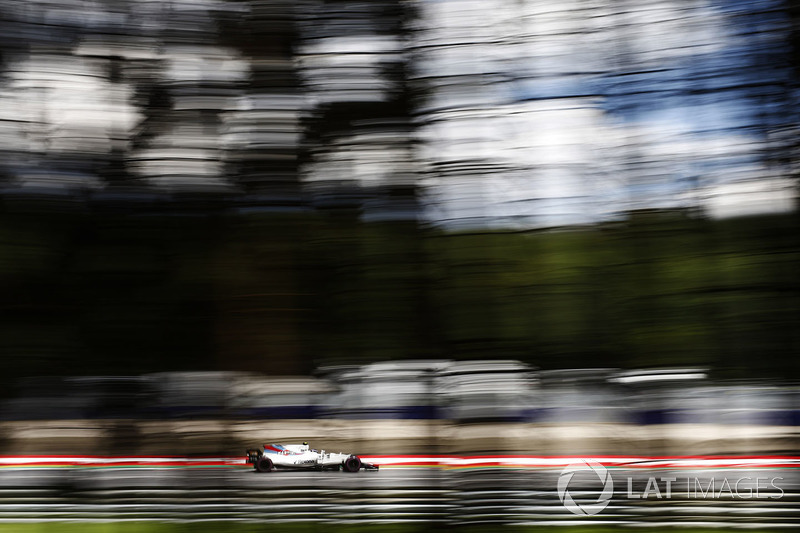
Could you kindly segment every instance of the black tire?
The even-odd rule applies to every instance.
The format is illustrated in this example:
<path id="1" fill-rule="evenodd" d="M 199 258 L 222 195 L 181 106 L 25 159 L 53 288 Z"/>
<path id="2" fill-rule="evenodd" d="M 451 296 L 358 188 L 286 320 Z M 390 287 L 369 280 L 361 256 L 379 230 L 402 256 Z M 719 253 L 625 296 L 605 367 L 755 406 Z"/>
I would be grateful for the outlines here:
<path id="1" fill-rule="evenodd" d="M 360 471 L 361 465 L 361 460 L 356 456 L 351 456 L 343 462 L 343 467 L 344 471 L 352 473 Z"/>
<path id="2" fill-rule="evenodd" d="M 265 457 L 261 457 L 255 464 L 256 471 L 261 472 L 268 472 L 272 471 L 273 467 L 273 463 L 269 458 Z"/>

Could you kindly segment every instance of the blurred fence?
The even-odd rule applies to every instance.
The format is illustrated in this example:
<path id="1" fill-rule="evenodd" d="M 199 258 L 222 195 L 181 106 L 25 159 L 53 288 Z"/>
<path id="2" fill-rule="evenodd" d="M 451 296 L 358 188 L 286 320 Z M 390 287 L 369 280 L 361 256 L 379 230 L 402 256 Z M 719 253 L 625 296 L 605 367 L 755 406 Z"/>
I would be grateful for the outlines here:
<path id="1" fill-rule="evenodd" d="M 351 475 L 325 472 L 287 472 L 260 475 L 240 468 L 208 469 L 85 469 L 69 468 L 32 470 L 10 469 L 0 470 L 0 522 L 28 521 L 157 520 L 175 521 L 230 520 L 264 522 L 366 523 L 489 524 L 569 525 L 601 524 L 658 527 L 679 525 L 741 527 L 797 528 L 800 524 L 800 479 L 796 468 L 760 469 L 653 470 L 637 468 L 613 470 L 617 485 L 611 503 L 596 516 L 579 516 L 566 511 L 556 491 L 560 468 L 493 468 L 474 470 L 427 468 L 391 468 Z M 703 498 L 691 493 L 681 479 L 697 478 L 705 488 L 712 478 L 717 484 L 743 476 L 780 477 L 781 497 L 774 491 L 757 499 Z M 649 476 L 677 478 L 670 499 L 630 499 L 623 479 L 630 477 L 635 491 L 641 493 Z M 597 498 L 596 486 L 579 482 L 570 488 L 577 501 L 583 494 Z"/>

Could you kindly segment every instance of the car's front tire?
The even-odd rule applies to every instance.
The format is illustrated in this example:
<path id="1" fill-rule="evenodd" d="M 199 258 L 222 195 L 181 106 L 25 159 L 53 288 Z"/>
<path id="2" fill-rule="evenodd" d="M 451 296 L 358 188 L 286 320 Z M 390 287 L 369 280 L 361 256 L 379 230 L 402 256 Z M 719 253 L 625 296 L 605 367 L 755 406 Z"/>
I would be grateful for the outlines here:
<path id="1" fill-rule="evenodd" d="M 354 455 L 349 457 L 344 461 L 343 466 L 344 471 L 352 473 L 360 471 L 361 465 L 361 460 L 356 456 Z"/>
<path id="2" fill-rule="evenodd" d="M 256 471 L 261 472 L 269 472 L 273 470 L 273 464 L 271 460 L 266 457 L 261 457 L 255 462 L 255 467 Z"/>

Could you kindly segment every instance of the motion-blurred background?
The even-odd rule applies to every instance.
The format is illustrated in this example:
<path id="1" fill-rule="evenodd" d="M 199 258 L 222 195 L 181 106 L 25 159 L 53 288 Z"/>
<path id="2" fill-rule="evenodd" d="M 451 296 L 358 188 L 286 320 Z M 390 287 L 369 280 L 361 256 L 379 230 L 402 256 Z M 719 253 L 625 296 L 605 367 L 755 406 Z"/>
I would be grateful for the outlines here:
<path id="1" fill-rule="evenodd" d="M 800 220 L 797 209 L 800 64 L 800 9 L 792 0 L 340 0 L 0 0 L 0 454 L 237 454 L 253 444 L 297 440 L 364 453 L 463 453 L 704 455 L 713 454 L 794 454 L 798 451 L 800 311 Z"/>

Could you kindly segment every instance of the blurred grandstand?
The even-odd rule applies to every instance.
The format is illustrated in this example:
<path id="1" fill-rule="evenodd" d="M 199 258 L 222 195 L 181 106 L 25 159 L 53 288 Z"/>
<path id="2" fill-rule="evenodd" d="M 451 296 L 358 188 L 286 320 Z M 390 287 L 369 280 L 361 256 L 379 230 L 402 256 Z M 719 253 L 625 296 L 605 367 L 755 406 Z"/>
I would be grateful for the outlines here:
<path id="1" fill-rule="evenodd" d="M 131 436 L 125 447 L 163 453 L 234 453 L 248 442 L 315 439 L 317 446 L 332 449 L 355 446 L 368 453 L 410 453 L 424 450 L 445 453 L 491 452 L 553 454 L 608 454 L 612 453 L 689 455 L 708 454 L 786 454 L 797 450 L 800 390 L 796 385 L 754 381 L 714 380 L 702 369 L 669 369 L 626 371 L 595 369 L 543 372 L 516 361 L 479 361 L 415 360 L 350 367 L 322 367 L 315 377 L 271 377 L 245 373 L 164 373 L 133 377 L 104 377 L 31 380 L 18 396 L 2 404 L 5 453 L 32 453 L 56 449 L 82 454 L 106 446 L 96 438 L 124 426 Z"/>

